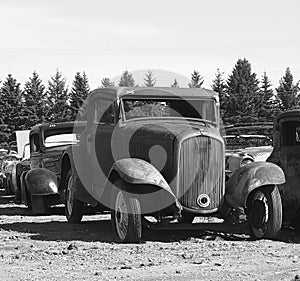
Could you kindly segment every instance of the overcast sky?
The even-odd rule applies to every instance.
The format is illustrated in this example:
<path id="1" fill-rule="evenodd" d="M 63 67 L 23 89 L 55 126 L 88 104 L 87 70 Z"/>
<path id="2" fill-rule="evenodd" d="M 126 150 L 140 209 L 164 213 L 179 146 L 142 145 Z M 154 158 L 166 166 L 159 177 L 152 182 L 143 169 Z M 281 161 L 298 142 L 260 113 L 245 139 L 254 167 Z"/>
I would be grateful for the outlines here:
<path id="1" fill-rule="evenodd" d="M 295 0 L 275 1 L 253 0 L 249 1 L 235 0 L 171 0 L 86 0 L 0 0 L 0 80 L 4 80 L 9 72 L 20 82 L 24 83 L 35 69 L 45 84 L 58 68 L 71 84 L 76 72 L 85 71 L 89 79 L 91 88 L 99 86 L 102 78 L 107 77 L 113 78 L 126 70 L 132 71 L 140 69 L 161 69 L 176 72 L 189 77 L 194 69 L 198 70 L 205 80 L 204 86 L 209 88 L 218 68 L 225 73 L 225 78 L 230 74 L 238 58 L 247 58 L 260 79 L 265 70 L 276 88 L 279 80 L 284 75 L 286 68 L 290 67 L 295 80 L 300 80 L 300 1 Z"/>

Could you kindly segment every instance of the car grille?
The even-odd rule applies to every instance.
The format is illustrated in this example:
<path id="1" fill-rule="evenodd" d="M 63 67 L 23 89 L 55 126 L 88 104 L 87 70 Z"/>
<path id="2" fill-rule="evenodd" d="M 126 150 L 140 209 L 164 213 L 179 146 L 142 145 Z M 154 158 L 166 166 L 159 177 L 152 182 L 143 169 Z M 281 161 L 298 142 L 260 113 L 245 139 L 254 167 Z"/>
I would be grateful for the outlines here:
<path id="1" fill-rule="evenodd" d="M 218 207 L 224 193 L 224 144 L 219 140 L 203 135 L 195 137 L 189 138 L 183 141 L 181 145 L 179 161 L 179 193 L 180 203 L 185 207 L 203 213 L 208 212 Z M 207 198 L 209 197 L 209 204 L 201 207 L 197 202 L 199 195 L 202 195 Z"/>

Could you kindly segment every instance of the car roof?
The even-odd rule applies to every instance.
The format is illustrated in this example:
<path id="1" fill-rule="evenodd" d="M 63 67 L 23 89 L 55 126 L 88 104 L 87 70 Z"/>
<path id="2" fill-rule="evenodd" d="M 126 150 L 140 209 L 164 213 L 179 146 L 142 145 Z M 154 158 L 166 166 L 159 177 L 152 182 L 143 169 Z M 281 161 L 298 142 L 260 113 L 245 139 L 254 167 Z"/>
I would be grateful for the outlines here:
<path id="1" fill-rule="evenodd" d="M 167 97 L 174 98 L 174 96 L 194 98 L 202 98 L 204 97 L 209 98 L 213 98 L 218 97 L 218 93 L 212 90 L 201 88 L 184 88 L 162 87 L 113 87 L 111 88 L 99 88 L 92 91 L 90 95 L 92 97 L 96 95 L 104 96 L 111 99 L 115 99 L 119 97 L 130 97 L 134 96 L 139 97 Z"/>
<path id="2" fill-rule="evenodd" d="M 57 129 L 72 128 L 75 126 L 76 127 L 84 127 L 86 124 L 86 122 L 82 121 L 77 121 L 75 122 L 71 122 L 53 123 L 48 123 L 38 124 L 32 127 L 31 130 L 31 134 L 34 132 L 38 133 L 41 131 L 45 131 L 53 129 Z"/>

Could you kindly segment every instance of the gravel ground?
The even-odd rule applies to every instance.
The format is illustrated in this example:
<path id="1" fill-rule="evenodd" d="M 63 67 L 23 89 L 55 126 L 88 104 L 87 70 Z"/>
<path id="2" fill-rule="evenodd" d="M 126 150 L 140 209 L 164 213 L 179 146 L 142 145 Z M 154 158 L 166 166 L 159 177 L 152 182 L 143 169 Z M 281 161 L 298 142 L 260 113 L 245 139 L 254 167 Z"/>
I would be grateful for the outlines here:
<path id="1" fill-rule="evenodd" d="M 54 208 L 49 216 L 34 216 L 22 205 L 14 204 L 12 196 L 5 196 L 0 190 L 0 280 L 8 281 L 13 280 L 98 280 L 273 280 L 296 280 L 300 274 L 300 236 L 288 230 L 282 231 L 278 240 L 274 241 L 266 240 L 252 241 L 248 235 L 243 234 L 217 233 L 209 231 L 169 231 L 157 230 L 145 231 L 144 242 L 140 244 L 119 244 L 113 243 L 109 215 L 101 215 L 85 216 L 82 224 L 73 224 L 67 223 L 62 208 Z"/>

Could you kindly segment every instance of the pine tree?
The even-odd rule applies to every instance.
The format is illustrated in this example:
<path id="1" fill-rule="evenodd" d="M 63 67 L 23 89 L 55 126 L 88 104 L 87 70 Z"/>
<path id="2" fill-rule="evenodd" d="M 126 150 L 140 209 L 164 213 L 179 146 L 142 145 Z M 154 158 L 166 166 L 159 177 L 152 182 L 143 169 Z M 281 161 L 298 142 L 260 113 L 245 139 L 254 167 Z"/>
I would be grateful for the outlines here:
<path id="1" fill-rule="evenodd" d="M 34 71 L 32 77 L 29 78 L 29 81 L 25 82 L 23 94 L 25 102 L 26 120 L 26 126 L 28 129 L 38 123 L 43 123 L 45 120 L 45 116 L 46 96 L 45 87 L 42 83 L 42 80 L 40 79 L 38 74 Z"/>
<path id="2" fill-rule="evenodd" d="M 284 76 L 280 79 L 279 84 L 280 84 L 278 88 L 276 90 L 280 108 L 283 112 L 290 109 L 299 108 L 299 80 L 296 84 L 295 82 L 294 84 L 293 77 L 289 68 L 287 68 Z"/>
<path id="3" fill-rule="evenodd" d="M 130 74 L 127 70 L 125 71 L 124 71 L 121 78 L 119 82 L 119 86 L 122 87 L 133 87 L 135 86 L 135 82 L 133 78 L 131 72 Z"/>
<path id="4" fill-rule="evenodd" d="M 203 77 L 201 76 L 197 70 L 193 70 L 195 71 L 191 74 L 191 82 L 189 83 L 189 87 L 192 88 L 201 88 L 203 83 L 204 83 Z"/>
<path id="5" fill-rule="evenodd" d="M 215 79 L 213 80 L 212 89 L 215 91 L 219 94 L 220 106 L 220 110 L 222 120 L 223 119 L 227 112 L 227 105 L 228 99 L 226 93 L 226 84 L 223 78 L 223 73 L 218 69 L 217 68 L 217 72 L 215 75 Z"/>
<path id="6" fill-rule="evenodd" d="M 115 82 L 113 82 L 108 78 L 103 78 L 101 81 L 101 87 L 104 88 L 114 87 L 115 86 L 114 83 Z"/>
<path id="7" fill-rule="evenodd" d="M 226 123 L 247 122 L 253 122 L 258 120 L 257 114 L 255 106 L 259 97 L 259 82 L 257 78 L 255 73 L 252 73 L 251 68 L 251 64 L 245 59 L 239 59 L 236 64 L 231 74 L 228 79 L 227 83 L 228 105 L 226 113 L 224 120 Z"/>
<path id="8" fill-rule="evenodd" d="M 145 75 L 144 81 L 144 85 L 147 87 L 154 87 L 156 83 L 156 78 L 153 77 L 153 73 L 152 71 L 148 71 Z"/>
<path id="9" fill-rule="evenodd" d="M 9 74 L 5 81 L 3 83 L 0 90 L 0 114 L 2 118 L 1 122 L 6 132 L 1 136 L 10 141 L 15 139 L 14 130 L 22 130 L 26 128 L 24 119 L 25 117 L 24 111 L 24 107 L 22 101 L 22 92 L 20 87 L 20 83 Z"/>
<path id="10" fill-rule="evenodd" d="M 174 83 L 170 85 L 172 86 L 170 87 L 179 88 L 180 87 L 178 82 L 177 79 L 174 79 Z"/>
<path id="11" fill-rule="evenodd" d="M 83 105 L 83 104 L 87 97 L 90 91 L 88 80 L 84 71 L 82 76 L 80 73 L 81 72 L 77 72 L 74 79 L 72 88 L 70 94 L 70 101 L 69 99 L 70 107 L 70 120 L 75 121 L 78 113 L 83 111 L 81 109 Z"/>
<path id="12" fill-rule="evenodd" d="M 271 83 L 266 73 L 265 71 L 262 77 L 260 91 L 260 100 L 256 107 L 258 114 L 259 121 L 267 121 L 271 122 L 277 114 L 277 108 L 276 103 L 277 105 L 275 98 L 274 93 L 271 87 L 272 87 Z"/>
<path id="13" fill-rule="evenodd" d="M 69 97 L 68 96 L 68 89 L 66 86 L 66 78 L 62 77 L 62 73 L 57 70 L 55 75 L 50 78 L 52 79 L 48 81 L 48 87 L 47 92 L 48 100 L 47 121 L 52 123 L 69 121 L 71 116 L 68 116 L 69 111 L 69 107 L 67 102 Z"/>

